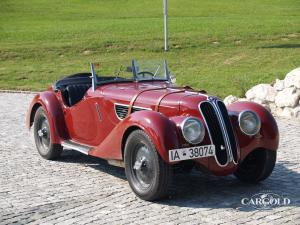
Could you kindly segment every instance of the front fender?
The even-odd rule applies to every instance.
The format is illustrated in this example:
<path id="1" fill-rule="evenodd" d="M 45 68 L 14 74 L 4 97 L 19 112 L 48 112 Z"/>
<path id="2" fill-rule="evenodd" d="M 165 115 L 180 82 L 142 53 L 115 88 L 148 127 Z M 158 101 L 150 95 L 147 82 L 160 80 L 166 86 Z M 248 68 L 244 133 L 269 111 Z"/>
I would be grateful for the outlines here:
<path id="1" fill-rule="evenodd" d="M 271 113 L 262 106 L 256 103 L 252 102 L 237 102 L 232 104 L 227 107 L 230 115 L 231 115 L 231 120 L 236 133 L 241 151 L 241 161 L 252 151 L 256 149 L 261 148 L 272 150 L 277 150 L 279 145 L 279 133 L 277 124 L 274 118 Z M 248 136 L 241 132 L 238 122 L 238 116 L 240 112 L 245 110 L 250 110 L 255 112 L 260 117 L 261 121 L 261 129 L 259 133 L 253 137 Z"/>
<path id="2" fill-rule="evenodd" d="M 89 153 L 91 155 L 107 159 L 114 159 L 121 160 L 123 159 L 122 150 L 122 142 L 127 135 L 126 135 L 128 131 L 132 130 L 132 128 L 137 129 L 141 129 L 148 135 L 155 146 L 158 152 L 164 161 L 168 162 L 168 150 L 180 147 L 179 146 L 179 139 L 175 123 L 170 120 L 165 116 L 158 112 L 145 110 L 133 113 L 120 122 L 104 140 L 100 145 L 92 149 Z"/>
<path id="3" fill-rule="evenodd" d="M 51 135 L 50 136 L 52 143 L 60 144 L 62 139 L 67 139 L 68 137 L 65 124 L 63 112 L 60 103 L 57 98 L 54 92 L 50 91 L 46 91 L 40 93 L 35 96 L 30 105 L 29 109 L 27 113 L 26 121 L 26 125 L 29 129 L 32 126 L 35 114 L 36 111 L 39 106 L 43 107 L 46 113 L 49 123 L 50 130 Z"/>

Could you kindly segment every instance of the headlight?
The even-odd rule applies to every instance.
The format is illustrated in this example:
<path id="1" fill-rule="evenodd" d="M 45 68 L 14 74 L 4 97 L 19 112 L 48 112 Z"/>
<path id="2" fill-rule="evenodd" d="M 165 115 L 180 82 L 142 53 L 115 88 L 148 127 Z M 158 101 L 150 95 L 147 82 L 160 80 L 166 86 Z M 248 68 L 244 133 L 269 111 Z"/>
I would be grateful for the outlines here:
<path id="1" fill-rule="evenodd" d="M 195 118 L 188 117 L 190 118 L 185 119 L 182 124 L 182 132 L 184 137 L 186 141 L 192 144 L 198 144 L 203 141 L 203 139 L 205 135 L 205 129 L 201 121 Z"/>
<path id="2" fill-rule="evenodd" d="M 260 119 L 255 112 L 249 111 L 244 111 L 239 114 L 239 119 L 238 117 L 239 124 L 241 131 L 247 135 L 251 136 L 255 135 L 260 131 L 261 125 L 261 121 Z"/>

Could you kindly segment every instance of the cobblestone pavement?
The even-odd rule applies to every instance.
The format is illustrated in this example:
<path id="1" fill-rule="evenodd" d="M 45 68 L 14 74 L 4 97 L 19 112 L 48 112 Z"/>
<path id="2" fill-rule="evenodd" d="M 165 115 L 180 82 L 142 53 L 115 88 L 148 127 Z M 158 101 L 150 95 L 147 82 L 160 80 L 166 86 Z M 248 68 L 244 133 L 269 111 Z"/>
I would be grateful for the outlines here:
<path id="1" fill-rule="evenodd" d="M 29 223 L 38 224 L 92 224 L 203 224 L 300 224 L 300 141 L 300 122 L 278 119 L 279 126 L 281 133 L 281 140 L 277 164 L 271 177 L 258 185 L 244 185 L 232 176 L 222 177 L 217 177 L 194 170 L 190 175 L 176 175 L 174 181 L 169 198 L 155 203 L 146 202 L 139 199 L 132 193 L 126 180 L 123 169 L 107 165 L 105 161 L 83 155 L 74 151 L 66 150 L 59 161 L 48 161 L 41 158 L 35 149 L 32 134 L 25 129 L 25 114 L 33 95 L 25 94 L 0 93 L 0 186 L 0 224 L 25 224 Z M 241 204 L 241 199 L 266 190 L 288 197 L 291 201 L 289 206 L 276 207 L 269 210 L 259 210 Z"/>

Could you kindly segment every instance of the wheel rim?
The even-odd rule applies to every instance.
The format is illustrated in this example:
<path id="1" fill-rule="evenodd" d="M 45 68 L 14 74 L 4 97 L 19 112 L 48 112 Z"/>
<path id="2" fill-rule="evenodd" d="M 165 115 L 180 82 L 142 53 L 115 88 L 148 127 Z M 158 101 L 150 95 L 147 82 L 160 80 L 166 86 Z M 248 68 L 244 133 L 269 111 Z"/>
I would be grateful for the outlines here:
<path id="1" fill-rule="evenodd" d="M 150 187 L 154 178 L 154 168 L 153 161 L 151 155 L 151 153 L 147 146 L 143 144 L 141 144 L 136 147 L 132 156 L 132 174 L 136 184 L 137 184 L 139 188 L 146 189 Z"/>
<path id="2" fill-rule="evenodd" d="M 39 146 L 40 151 L 44 154 L 47 154 L 49 148 L 50 142 L 50 133 L 49 124 L 47 118 L 43 116 L 41 119 L 39 124 L 37 128 L 37 136 L 38 142 L 37 142 Z"/>

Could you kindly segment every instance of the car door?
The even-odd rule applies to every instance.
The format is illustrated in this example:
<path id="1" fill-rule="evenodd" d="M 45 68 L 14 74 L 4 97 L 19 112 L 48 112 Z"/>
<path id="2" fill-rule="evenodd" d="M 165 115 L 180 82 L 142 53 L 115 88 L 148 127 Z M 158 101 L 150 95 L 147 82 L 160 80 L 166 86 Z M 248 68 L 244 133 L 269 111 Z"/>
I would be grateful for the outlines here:
<path id="1" fill-rule="evenodd" d="M 65 113 L 65 117 L 67 122 L 67 126 L 70 138 L 72 140 L 79 143 L 88 145 L 93 146 L 97 145 L 97 137 L 99 137 L 99 127 L 97 124 L 99 120 L 94 98 L 87 97 L 83 99 L 74 105 L 66 109 Z"/>

